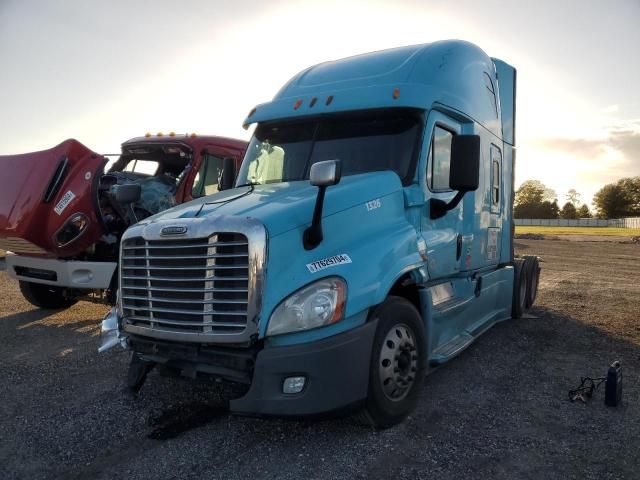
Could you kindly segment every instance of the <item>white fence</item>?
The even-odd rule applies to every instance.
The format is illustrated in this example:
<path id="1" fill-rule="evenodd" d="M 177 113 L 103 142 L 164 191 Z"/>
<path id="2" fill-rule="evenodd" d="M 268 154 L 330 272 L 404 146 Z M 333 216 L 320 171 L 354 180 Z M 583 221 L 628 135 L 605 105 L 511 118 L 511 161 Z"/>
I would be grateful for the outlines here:
<path id="1" fill-rule="evenodd" d="M 581 219 L 514 219 L 515 225 L 526 226 L 579 226 L 583 227 L 587 226 L 598 227 L 638 228 L 640 228 L 640 217 L 636 217 L 632 218 L 608 219 L 585 218 Z"/>

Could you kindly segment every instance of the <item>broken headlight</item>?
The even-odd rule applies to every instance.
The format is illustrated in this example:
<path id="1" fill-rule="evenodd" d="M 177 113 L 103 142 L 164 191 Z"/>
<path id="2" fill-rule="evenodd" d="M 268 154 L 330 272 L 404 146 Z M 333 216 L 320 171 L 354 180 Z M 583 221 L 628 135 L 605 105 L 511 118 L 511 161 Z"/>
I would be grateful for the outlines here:
<path id="1" fill-rule="evenodd" d="M 74 213 L 67 221 L 64 225 L 57 233 L 55 237 L 56 241 L 58 247 L 63 247 L 69 244 L 78 238 L 86 229 L 89 224 L 89 220 L 83 213 Z"/>
<path id="2" fill-rule="evenodd" d="M 275 335 L 307 330 L 335 323 L 343 318 L 345 309 L 346 289 L 345 281 L 337 277 L 328 277 L 312 283 L 293 293 L 277 306 L 270 318 L 266 334 Z"/>

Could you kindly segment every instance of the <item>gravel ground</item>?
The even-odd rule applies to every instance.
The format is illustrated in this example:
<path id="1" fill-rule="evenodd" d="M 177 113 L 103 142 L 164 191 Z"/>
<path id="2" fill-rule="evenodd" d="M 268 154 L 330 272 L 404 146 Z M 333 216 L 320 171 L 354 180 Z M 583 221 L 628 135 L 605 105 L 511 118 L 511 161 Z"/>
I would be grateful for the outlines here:
<path id="1" fill-rule="evenodd" d="M 385 431 L 373 431 L 345 418 L 301 421 L 234 417 L 220 409 L 223 398 L 231 393 L 215 383 L 177 381 L 152 373 L 137 399 L 123 391 L 128 358 L 122 350 L 97 355 L 99 322 L 106 308 L 82 302 L 66 311 L 50 312 L 35 310 L 21 298 L 16 283 L 0 271 L 0 385 L 0 479 L 168 478 L 439 478 L 594 478 L 640 478 L 640 422 L 638 373 L 640 369 L 640 281 L 640 246 L 631 244 L 534 240 L 517 240 L 520 253 L 541 255 L 544 259 L 540 293 L 531 318 L 505 322 L 494 327 L 456 359 L 427 376 L 417 411 L 401 425 Z M 581 375 L 600 376 L 615 358 L 622 361 L 624 372 L 624 405 L 615 409 L 604 407 L 602 390 L 587 404 L 568 402 L 567 390 L 576 386 Z"/>

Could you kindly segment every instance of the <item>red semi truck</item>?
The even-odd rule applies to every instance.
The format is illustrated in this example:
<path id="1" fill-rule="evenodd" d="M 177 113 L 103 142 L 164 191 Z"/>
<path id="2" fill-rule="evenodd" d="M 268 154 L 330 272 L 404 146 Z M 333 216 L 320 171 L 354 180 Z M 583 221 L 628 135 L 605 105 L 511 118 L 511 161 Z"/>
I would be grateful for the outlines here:
<path id="1" fill-rule="evenodd" d="M 8 273 L 19 281 L 22 294 L 33 305 L 43 308 L 67 308 L 82 298 L 113 303 L 117 286 L 117 263 L 121 234 L 132 224 L 175 205 L 214 193 L 234 181 L 222 177 L 224 163 L 240 164 L 248 144 L 244 141 L 214 136 L 162 134 L 132 138 L 123 143 L 115 162 L 109 162 L 106 156 L 92 151 L 76 140 L 70 139 L 48 150 L 18 155 L 0 156 L 0 166 L 4 173 L 0 178 L 0 249 L 7 250 L 6 261 Z"/>

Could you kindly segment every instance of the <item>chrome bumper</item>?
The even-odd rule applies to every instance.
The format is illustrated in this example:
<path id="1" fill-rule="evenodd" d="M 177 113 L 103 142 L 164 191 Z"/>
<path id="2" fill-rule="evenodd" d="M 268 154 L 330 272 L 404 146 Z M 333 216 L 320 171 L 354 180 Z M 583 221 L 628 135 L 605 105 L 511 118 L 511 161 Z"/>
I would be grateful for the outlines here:
<path id="1" fill-rule="evenodd" d="M 116 308 L 114 307 L 104 317 L 101 324 L 101 332 L 100 336 L 101 344 L 97 352 L 101 353 L 107 351 L 119 344 L 123 348 L 127 348 L 127 336 L 122 333 L 120 329 L 120 324 Z"/>

